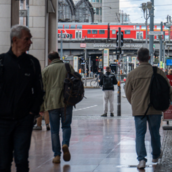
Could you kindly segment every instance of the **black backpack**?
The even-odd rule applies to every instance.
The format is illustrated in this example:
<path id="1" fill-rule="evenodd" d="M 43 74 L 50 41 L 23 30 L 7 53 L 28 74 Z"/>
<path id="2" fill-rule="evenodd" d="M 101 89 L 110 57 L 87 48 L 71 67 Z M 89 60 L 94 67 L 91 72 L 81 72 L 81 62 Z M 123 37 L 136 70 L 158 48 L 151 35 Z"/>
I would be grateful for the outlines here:
<path id="1" fill-rule="evenodd" d="M 153 108 L 159 111 L 164 111 L 168 109 L 170 105 L 170 89 L 169 84 L 168 84 L 166 79 L 161 75 L 157 73 L 157 67 L 153 67 L 153 74 L 151 79 L 150 88 L 150 102 L 146 111 L 145 114 L 146 115 L 150 107 L 153 106 Z"/>
<path id="2" fill-rule="evenodd" d="M 103 88 L 108 89 L 115 87 L 113 85 L 113 75 L 110 74 L 110 75 L 105 74 L 103 77 Z"/>
<path id="3" fill-rule="evenodd" d="M 81 79 L 82 78 L 80 74 L 76 72 L 72 73 L 71 74 L 71 70 L 70 67 L 68 63 L 65 63 L 65 65 L 67 72 L 67 76 L 64 81 L 64 87 L 63 92 L 65 108 L 68 106 L 74 106 L 82 100 L 84 96 L 84 88 L 83 83 Z"/>

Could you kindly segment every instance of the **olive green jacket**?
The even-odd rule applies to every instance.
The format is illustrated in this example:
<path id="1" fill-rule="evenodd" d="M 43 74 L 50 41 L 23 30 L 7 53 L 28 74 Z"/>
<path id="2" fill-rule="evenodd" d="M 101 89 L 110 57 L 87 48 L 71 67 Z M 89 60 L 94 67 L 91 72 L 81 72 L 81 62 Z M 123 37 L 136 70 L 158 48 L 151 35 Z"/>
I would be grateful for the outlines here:
<path id="1" fill-rule="evenodd" d="M 144 115 L 150 102 L 150 98 L 149 93 L 150 95 L 149 88 L 151 79 L 153 72 L 152 66 L 148 63 L 144 62 L 145 63 L 141 63 L 139 67 L 130 72 L 127 78 L 125 86 L 125 90 L 126 96 L 128 100 L 132 107 L 132 110 L 133 116 L 137 116 Z M 166 79 L 169 84 L 170 88 L 170 93 L 171 99 L 172 101 L 172 88 L 165 74 L 162 70 L 158 68 L 157 73 L 161 75 Z M 155 110 L 153 107 L 150 107 L 148 112 L 147 115 L 155 115 L 162 114 L 162 112 L 160 111 Z"/>
<path id="2" fill-rule="evenodd" d="M 67 75 L 67 71 L 66 70 L 65 65 L 62 60 L 56 59 L 52 61 L 50 65 L 43 69 L 42 74 L 44 90 L 45 92 L 44 101 L 41 107 L 41 112 L 47 111 L 55 109 L 63 108 L 65 106 L 63 102 L 64 98 L 63 97 L 63 93 L 64 81 Z M 71 65 L 71 72 L 75 72 L 74 71 Z"/>

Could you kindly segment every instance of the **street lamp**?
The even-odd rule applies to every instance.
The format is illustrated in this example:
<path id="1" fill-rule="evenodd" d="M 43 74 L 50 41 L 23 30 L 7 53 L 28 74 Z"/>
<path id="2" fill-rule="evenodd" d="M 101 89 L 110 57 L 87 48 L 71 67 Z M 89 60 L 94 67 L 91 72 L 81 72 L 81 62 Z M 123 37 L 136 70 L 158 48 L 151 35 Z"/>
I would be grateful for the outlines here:
<path id="1" fill-rule="evenodd" d="M 147 20 L 149 19 L 151 12 L 152 7 L 152 3 L 150 2 L 146 2 L 148 3 L 142 3 L 141 5 L 141 9 L 142 7 L 144 17 L 146 21 L 146 49 L 148 47 L 147 42 Z"/>

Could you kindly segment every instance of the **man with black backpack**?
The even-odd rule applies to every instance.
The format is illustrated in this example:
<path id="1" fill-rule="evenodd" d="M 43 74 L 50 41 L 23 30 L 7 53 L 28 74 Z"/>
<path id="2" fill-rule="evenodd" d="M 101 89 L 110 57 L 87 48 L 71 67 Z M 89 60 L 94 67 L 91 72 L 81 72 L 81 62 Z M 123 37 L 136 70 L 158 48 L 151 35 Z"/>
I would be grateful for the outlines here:
<path id="1" fill-rule="evenodd" d="M 59 59 L 61 58 L 57 52 L 53 52 L 48 55 L 49 64 L 50 65 L 43 69 L 42 74 L 44 88 L 45 92 L 44 101 L 43 105 L 41 106 L 41 110 L 40 114 L 43 114 L 43 112 L 48 111 L 50 120 L 51 129 L 52 147 L 54 154 L 53 163 L 60 163 L 61 159 L 61 147 L 59 134 L 60 130 L 60 120 L 62 124 L 63 139 L 62 142 L 63 159 L 66 161 L 69 161 L 71 157 L 69 150 L 69 145 L 71 134 L 71 125 L 72 119 L 73 105 L 81 101 L 84 95 L 83 91 L 84 89 L 83 84 L 81 80 L 81 76 L 75 72 L 71 65 L 63 63 L 63 61 Z"/>
<path id="2" fill-rule="evenodd" d="M 148 123 L 151 137 L 152 153 L 153 158 L 152 161 L 154 163 L 158 162 L 158 159 L 162 157 L 161 143 L 159 131 L 161 122 L 162 111 L 167 110 L 170 104 L 170 100 L 172 95 L 172 90 L 168 80 L 164 72 L 157 67 L 153 67 L 147 62 L 150 60 L 149 51 L 147 48 L 141 48 L 138 52 L 138 59 L 140 63 L 139 67 L 129 73 L 126 81 L 125 90 L 126 96 L 128 100 L 132 107 L 133 115 L 135 119 L 136 137 L 136 146 L 137 158 L 139 162 L 137 167 L 140 169 L 145 168 L 147 160 L 146 157 L 147 155 L 145 145 L 145 136 L 147 128 L 147 121 Z"/>
<path id="3" fill-rule="evenodd" d="M 118 84 L 117 83 L 117 81 L 115 75 L 111 73 L 111 71 L 110 67 L 106 67 L 106 74 L 102 76 L 100 82 L 100 86 L 103 86 L 104 96 L 104 114 L 100 116 L 105 117 L 107 117 L 108 107 L 108 100 L 110 103 L 110 116 L 113 117 L 114 117 L 114 85 Z"/>

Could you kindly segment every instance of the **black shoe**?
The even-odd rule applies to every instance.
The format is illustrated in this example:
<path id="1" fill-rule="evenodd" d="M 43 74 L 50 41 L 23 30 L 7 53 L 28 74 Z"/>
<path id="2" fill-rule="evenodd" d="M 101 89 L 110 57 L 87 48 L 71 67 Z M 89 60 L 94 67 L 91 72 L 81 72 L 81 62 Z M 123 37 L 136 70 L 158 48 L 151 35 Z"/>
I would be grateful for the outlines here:
<path id="1" fill-rule="evenodd" d="M 107 117 L 107 113 L 106 113 L 102 115 L 100 116 L 102 117 Z"/>
<path id="2" fill-rule="evenodd" d="M 50 129 L 50 127 L 47 123 L 46 128 L 48 132 Z"/>
<path id="3" fill-rule="evenodd" d="M 112 117 L 114 117 L 114 114 L 112 113 L 109 115 Z"/>

